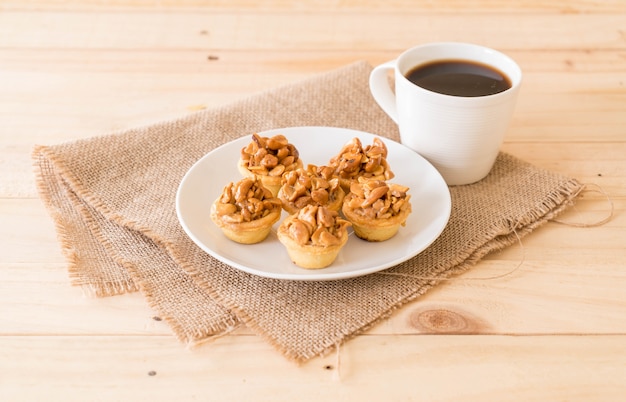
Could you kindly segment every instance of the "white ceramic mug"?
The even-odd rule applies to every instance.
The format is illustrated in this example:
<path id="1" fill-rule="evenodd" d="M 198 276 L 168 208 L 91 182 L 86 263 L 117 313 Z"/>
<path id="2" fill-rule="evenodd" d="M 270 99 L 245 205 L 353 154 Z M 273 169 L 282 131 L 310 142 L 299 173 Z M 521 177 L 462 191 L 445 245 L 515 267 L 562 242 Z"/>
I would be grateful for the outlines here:
<path id="1" fill-rule="evenodd" d="M 469 184 L 481 180 L 489 173 L 499 152 L 514 109 L 522 77 L 521 69 L 511 58 L 497 51 L 482 46 L 464 43 L 445 42 L 421 45 L 407 50 L 396 59 L 375 67 L 370 76 L 369 83 L 372 95 L 381 108 L 398 124 L 402 143 L 422 155 L 435 166 L 449 185 Z M 501 72 L 508 77 L 511 87 L 499 93 L 482 96 L 462 96 L 448 95 L 425 89 L 411 82 L 406 75 L 416 67 L 433 61 L 462 60 L 489 66 Z M 389 70 L 393 70 L 395 79 L 395 95 L 390 86 L 388 74 Z"/>

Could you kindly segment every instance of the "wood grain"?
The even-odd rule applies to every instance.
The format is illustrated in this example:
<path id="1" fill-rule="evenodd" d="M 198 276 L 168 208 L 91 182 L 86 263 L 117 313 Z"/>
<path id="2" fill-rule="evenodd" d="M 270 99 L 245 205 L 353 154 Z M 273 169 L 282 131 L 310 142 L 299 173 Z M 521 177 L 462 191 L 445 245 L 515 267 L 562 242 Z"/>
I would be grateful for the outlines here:
<path id="1" fill-rule="evenodd" d="M 232 336 L 217 340 L 208 348 L 183 352 L 169 337 L 126 337 L 104 336 L 80 337 L 6 337 L 0 367 L 6 385 L 0 391 L 7 400 L 37 400 L 53 395 L 65 401 L 83 401 L 86 395 L 95 394 L 104 401 L 130 395 L 133 389 L 141 388 L 140 400 L 192 400 L 196 399 L 273 401 L 278 400 L 300 400 L 310 397 L 334 400 L 382 400 L 451 401 L 463 394 L 463 400 L 480 401 L 495 399 L 503 401 L 532 400 L 615 400 L 623 391 L 623 361 L 615 358 L 616 353 L 624 356 L 626 337 L 621 336 L 521 336 L 362 336 L 340 349 L 339 358 L 334 355 L 316 359 L 305 366 L 298 367 L 276 356 L 273 350 L 254 336 Z"/>
<path id="2" fill-rule="evenodd" d="M 586 50 L 609 49 L 621 49 L 624 40 L 623 21 L 621 14 L 522 14 L 510 13 L 498 15 L 496 25 L 492 13 L 460 13 L 436 15 L 425 13 L 343 13 L 338 15 L 326 12 L 284 13 L 225 12 L 221 13 L 195 11 L 191 12 L 169 10 L 140 13 L 64 11 L 41 13 L 10 11 L 0 15 L 0 47 L 41 48 L 114 48 L 126 50 L 139 49 L 195 49 L 199 48 L 243 50 L 252 49 L 280 52 L 313 48 L 333 51 L 375 49 L 394 49 L 399 52 L 420 42 L 441 41 L 459 41 L 476 42 L 504 50 L 523 48 L 547 50 L 576 49 Z M 20 26 L 20 35 L 13 35 L 15 25 Z M 580 35 L 579 26 L 585 26 L 585 35 Z M 375 26 L 385 26 L 385 29 L 371 29 Z"/>

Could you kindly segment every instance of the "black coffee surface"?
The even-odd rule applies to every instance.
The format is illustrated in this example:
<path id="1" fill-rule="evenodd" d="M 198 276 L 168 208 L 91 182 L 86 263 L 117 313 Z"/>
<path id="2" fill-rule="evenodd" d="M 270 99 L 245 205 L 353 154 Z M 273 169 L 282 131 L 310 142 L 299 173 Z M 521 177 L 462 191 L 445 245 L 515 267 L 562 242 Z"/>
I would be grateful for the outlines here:
<path id="1" fill-rule="evenodd" d="M 444 94 L 463 97 L 474 97 L 492 95 L 506 90 L 511 87 L 511 81 L 505 74 L 492 67 L 483 64 L 460 60 L 443 60 L 419 65 L 408 72 L 405 76 L 413 83 L 425 89 Z"/>

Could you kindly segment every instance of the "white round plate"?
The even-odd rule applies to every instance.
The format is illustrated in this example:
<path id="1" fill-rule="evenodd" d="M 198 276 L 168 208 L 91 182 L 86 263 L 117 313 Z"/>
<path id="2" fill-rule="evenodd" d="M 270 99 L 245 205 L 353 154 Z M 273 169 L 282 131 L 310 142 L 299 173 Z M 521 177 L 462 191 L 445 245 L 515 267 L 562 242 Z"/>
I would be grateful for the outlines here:
<path id="1" fill-rule="evenodd" d="M 252 245 L 242 245 L 227 239 L 210 218 L 210 207 L 229 182 L 236 182 L 242 178 L 237 169 L 240 150 L 251 141 L 251 136 L 245 136 L 221 146 L 206 155 L 193 165 L 184 177 L 178 189 L 176 200 L 176 207 L 179 220 L 186 233 L 200 248 L 222 262 L 248 273 L 270 278 L 290 280 L 336 280 L 370 274 L 396 265 L 418 254 L 431 244 L 441 233 L 447 224 L 451 210 L 451 200 L 449 190 L 444 180 L 435 168 L 417 153 L 394 141 L 381 137 L 388 149 L 388 162 L 396 177 L 389 181 L 410 187 L 412 211 L 406 223 L 393 238 L 383 242 L 375 243 L 362 240 L 351 233 L 348 241 L 333 264 L 325 269 L 312 270 L 300 268 L 291 261 L 286 250 L 276 237 L 277 222 L 266 241 Z M 260 132 L 261 136 L 285 135 L 298 150 L 305 166 L 309 164 L 324 165 L 352 138 L 358 137 L 365 146 L 371 144 L 376 136 L 365 132 L 333 127 L 292 127 Z"/>

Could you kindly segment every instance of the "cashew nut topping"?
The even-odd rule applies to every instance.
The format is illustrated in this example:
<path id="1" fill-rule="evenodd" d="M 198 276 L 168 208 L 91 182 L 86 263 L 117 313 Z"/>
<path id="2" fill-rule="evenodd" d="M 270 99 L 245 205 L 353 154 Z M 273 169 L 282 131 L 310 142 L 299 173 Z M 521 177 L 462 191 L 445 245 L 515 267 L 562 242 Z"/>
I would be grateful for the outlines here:
<path id="1" fill-rule="evenodd" d="M 298 167 L 299 154 L 294 145 L 290 143 L 284 135 L 280 134 L 270 137 L 261 137 L 256 133 L 252 135 L 252 141 L 245 147 L 241 151 L 241 159 L 245 167 L 257 175 L 262 175 L 280 177 L 286 172 L 294 170 Z"/>
<path id="2" fill-rule="evenodd" d="M 387 180 L 392 179 L 394 175 L 389 166 L 386 159 L 387 155 L 387 148 L 384 142 L 378 137 L 374 138 L 373 143 L 364 147 L 359 138 L 355 137 L 344 145 L 340 152 L 330 160 L 329 165 L 334 168 L 334 173 L 341 179 L 356 179 L 357 177 L 374 178 L 382 180 Z"/>
<path id="3" fill-rule="evenodd" d="M 357 182 L 353 182 L 350 187 L 350 192 L 346 197 L 343 204 L 350 209 L 354 213 L 366 219 L 388 219 L 399 215 L 406 211 L 411 212 L 410 195 L 406 193 L 408 192 L 409 188 L 398 184 L 389 183 L 379 180 L 368 180 L 360 177 Z"/>
<path id="4" fill-rule="evenodd" d="M 337 211 L 341 208 L 341 203 L 345 194 L 341 188 L 338 179 L 332 177 L 333 169 L 326 166 L 318 166 L 309 164 L 306 170 L 302 169 L 286 172 L 282 178 L 282 185 L 278 193 L 278 197 L 281 201 L 285 210 L 290 213 L 294 213 L 307 205 L 317 205 L 324 206 Z"/>
<path id="5" fill-rule="evenodd" d="M 339 217 L 339 213 L 324 207 L 313 205 L 309 205 L 301 209 L 288 224 L 287 232 L 291 238 L 301 245 L 333 246 L 341 244 L 341 238 L 343 233 L 351 224 L 347 221 Z"/>
<path id="6" fill-rule="evenodd" d="M 347 142 L 325 167 L 311 164 L 304 169 L 297 149 L 281 134 L 270 137 L 263 137 L 255 133 L 250 143 L 241 149 L 238 167 L 245 179 L 226 185 L 221 194 L 211 207 L 211 218 L 230 239 L 245 244 L 253 244 L 264 240 L 270 232 L 272 225 L 280 219 L 282 208 L 290 214 L 280 225 L 276 233 L 281 243 L 285 245 L 293 262 L 304 268 L 319 268 L 331 265 L 340 249 L 346 244 L 348 237 L 347 228 L 351 226 L 356 236 L 369 241 L 383 241 L 395 235 L 400 225 L 404 226 L 411 209 L 407 187 L 386 182 L 394 177 L 387 161 L 387 147 L 380 138 L 375 137 L 370 145 L 364 147 L 357 136 Z"/>
<path id="7" fill-rule="evenodd" d="M 269 190 L 263 186 L 259 180 L 251 178 L 245 178 L 235 183 L 232 182 L 225 186 L 219 199 L 215 204 L 215 211 L 222 221 L 229 223 L 235 223 L 250 222 L 265 217 L 271 212 L 282 207 L 279 199 L 275 198 Z"/>

